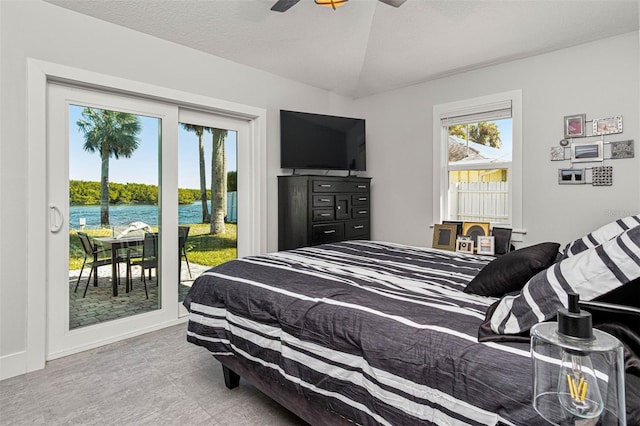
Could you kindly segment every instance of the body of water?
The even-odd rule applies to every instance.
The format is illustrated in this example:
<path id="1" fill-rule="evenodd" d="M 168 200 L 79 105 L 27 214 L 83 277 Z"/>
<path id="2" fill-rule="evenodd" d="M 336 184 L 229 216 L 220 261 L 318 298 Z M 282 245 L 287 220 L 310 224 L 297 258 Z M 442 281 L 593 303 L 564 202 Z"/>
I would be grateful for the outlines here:
<path id="1" fill-rule="evenodd" d="M 125 226 L 137 221 L 141 221 L 152 226 L 158 226 L 159 211 L 158 206 L 150 205 L 117 205 L 109 207 L 110 226 Z M 85 223 L 85 228 L 100 228 L 100 205 L 92 205 L 90 206 L 70 206 L 69 217 L 69 229 L 80 229 L 80 219 L 84 217 Z M 179 224 L 190 224 L 202 222 L 202 209 L 201 202 L 198 201 L 191 204 L 178 206 L 178 212 Z M 227 220 L 231 222 L 236 222 L 236 217 L 235 192 L 229 192 L 227 199 Z M 212 207 L 209 201 L 209 209 Z"/>

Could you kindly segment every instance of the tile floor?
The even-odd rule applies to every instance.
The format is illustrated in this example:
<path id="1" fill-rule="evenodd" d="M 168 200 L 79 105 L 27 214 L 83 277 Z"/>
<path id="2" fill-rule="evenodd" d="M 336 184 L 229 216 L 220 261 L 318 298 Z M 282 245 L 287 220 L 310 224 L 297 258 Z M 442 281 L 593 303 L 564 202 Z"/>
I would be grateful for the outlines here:
<path id="1" fill-rule="evenodd" d="M 186 324 L 181 324 L 95 349 L 48 362 L 45 369 L 0 381 L 0 425 L 140 425 L 289 426 L 303 426 L 304 422 L 244 381 L 235 390 L 228 390 L 224 385 L 221 366 L 205 349 L 186 342 Z"/>

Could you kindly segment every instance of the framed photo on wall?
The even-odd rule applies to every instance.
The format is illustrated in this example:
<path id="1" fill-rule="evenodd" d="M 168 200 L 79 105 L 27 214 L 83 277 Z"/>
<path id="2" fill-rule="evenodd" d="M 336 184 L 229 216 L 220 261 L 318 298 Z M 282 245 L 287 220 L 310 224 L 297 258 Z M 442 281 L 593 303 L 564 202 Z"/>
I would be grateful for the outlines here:
<path id="1" fill-rule="evenodd" d="M 457 226 L 454 224 L 435 224 L 434 229 L 432 247 L 438 249 L 447 250 L 451 251 L 455 250 L 455 244 L 457 236 Z"/>
<path id="2" fill-rule="evenodd" d="M 586 114 L 578 114 L 574 115 L 564 116 L 564 137 L 567 138 L 582 137 L 586 136 L 585 129 Z"/>
<path id="3" fill-rule="evenodd" d="M 583 167 L 583 169 L 558 169 L 558 184 L 586 184 L 586 171 Z"/>
<path id="4" fill-rule="evenodd" d="M 619 133 L 623 133 L 622 116 L 615 116 L 613 117 L 598 119 L 593 120 L 593 135 L 602 135 Z"/>
<path id="5" fill-rule="evenodd" d="M 571 161 L 575 163 L 578 162 L 598 162 L 603 161 L 603 140 L 588 142 L 573 143 L 571 146 Z"/>

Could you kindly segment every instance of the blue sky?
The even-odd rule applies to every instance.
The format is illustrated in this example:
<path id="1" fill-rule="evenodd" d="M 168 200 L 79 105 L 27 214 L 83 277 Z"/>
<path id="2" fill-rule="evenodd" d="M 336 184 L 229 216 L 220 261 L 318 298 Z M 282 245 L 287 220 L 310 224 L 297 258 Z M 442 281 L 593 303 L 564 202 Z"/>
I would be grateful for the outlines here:
<path id="1" fill-rule="evenodd" d="M 140 183 L 158 185 L 158 135 L 159 119 L 150 117 L 139 116 L 142 126 L 142 130 L 139 136 L 141 140 L 138 148 L 130 158 L 117 160 L 112 157 L 109 163 L 109 182 L 126 183 Z M 101 162 L 99 154 L 87 152 L 83 149 L 84 141 L 83 135 L 78 129 L 76 123 L 81 117 L 82 107 L 71 105 L 69 111 L 69 180 L 100 181 Z M 178 188 L 199 189 L 199 166 L 198 139 L 195 133 L 185 131 L 180 125 L 178 148 Z M 227 171 L 237 170 L 236 161 L 236 131 L 229 131 L 226 139 Z M 211 134 L 205 132 L 205 167 L 207 179 L 207 186 L 210 187 L 211 171 Z"/>

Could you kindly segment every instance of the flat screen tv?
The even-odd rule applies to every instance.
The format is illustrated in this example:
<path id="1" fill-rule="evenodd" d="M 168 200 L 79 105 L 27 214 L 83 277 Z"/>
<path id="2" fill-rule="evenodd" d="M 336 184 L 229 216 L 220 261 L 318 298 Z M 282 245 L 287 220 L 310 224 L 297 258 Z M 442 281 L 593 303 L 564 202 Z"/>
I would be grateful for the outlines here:
<path id="1" fill-rule="evenodd" d="M 281 169 L 322 169 L 366 171 L 365 123 L 364 119 L 341 117 L 309 113 L 280 110 L 281 150 Z"/>

